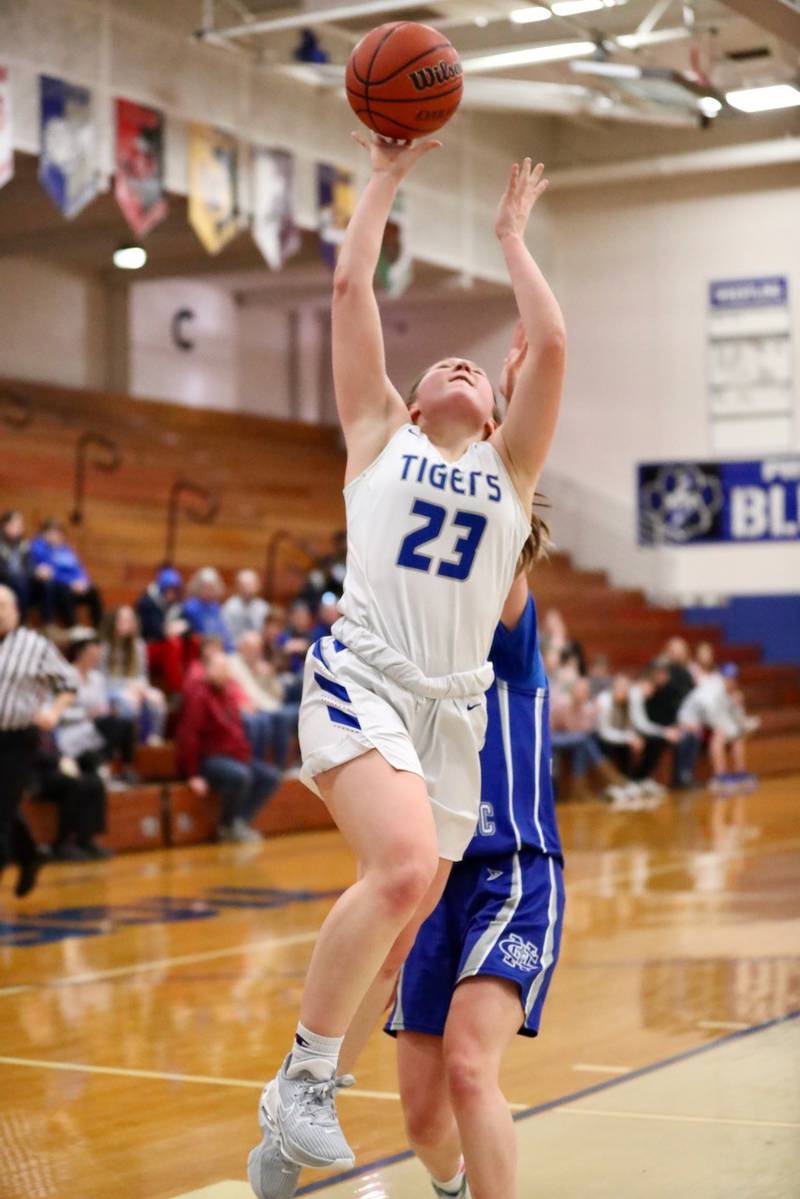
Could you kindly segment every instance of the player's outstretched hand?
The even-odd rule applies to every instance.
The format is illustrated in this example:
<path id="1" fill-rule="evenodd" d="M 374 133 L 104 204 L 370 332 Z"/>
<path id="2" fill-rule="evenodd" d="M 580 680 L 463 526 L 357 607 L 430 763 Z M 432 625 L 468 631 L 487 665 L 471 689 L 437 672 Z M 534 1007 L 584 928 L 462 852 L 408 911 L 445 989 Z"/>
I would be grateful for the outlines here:
<path id="1" fill-rule="evenodd" d="M 544 166 L 541 162 L 533 168 L 531 158 L 525 158 L 521 165 L 517 163 L 512 164 L 507 186 L 498 207 L 494 231 L 499 239 L 510 236 L 523 236 L 530 213 L 538 198 L 542 195 L 549 185 L 549 180 L 543 178 Z"/>
<path id="2" fill-rule="evenodd" d="M 376 136 L 372 137 L 360 132 L 352 132 L 352 138 L 369 152 L 373 173 L 385 173 L 401 180 L 423 156 L 431 151 L 441 148 L 442 142 L 437 139 L 428 139 L 405 143 L 390 143 Z"/>

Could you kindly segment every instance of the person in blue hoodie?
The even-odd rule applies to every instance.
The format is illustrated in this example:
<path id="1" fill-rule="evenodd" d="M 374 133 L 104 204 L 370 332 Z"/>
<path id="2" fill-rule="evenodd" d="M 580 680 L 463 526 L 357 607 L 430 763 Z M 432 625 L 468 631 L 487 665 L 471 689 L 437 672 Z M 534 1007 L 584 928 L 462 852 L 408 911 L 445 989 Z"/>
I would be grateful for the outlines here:
<path id="1" fill-rule="evenodd" d="M 46 623 L 53 623 L 56 619 L 69 627 L 76 624 L 79 604 L 88 607 L 92 624 L 97 627 L 102 619 L 103 609 L 100 593 L 90 578 L 75 549 L 67 543 L 65 530 L 61 523 L 52 518 L 45 521 L 30 545 L 30 558 L 32 570 L 31 587 L 31 601 L 39 607 Z"/>

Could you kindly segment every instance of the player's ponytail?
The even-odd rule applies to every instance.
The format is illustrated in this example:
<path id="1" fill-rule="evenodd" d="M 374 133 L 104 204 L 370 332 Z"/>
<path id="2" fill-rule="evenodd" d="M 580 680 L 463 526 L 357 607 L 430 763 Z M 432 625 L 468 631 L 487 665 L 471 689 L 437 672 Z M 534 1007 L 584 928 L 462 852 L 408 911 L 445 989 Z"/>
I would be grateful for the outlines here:
<path id="1" fill-rule="evenodd" d="M 550 507 L 545 497 L 537 492 L 534 496 L 531 518 L 531 531 L 521 551 L 517 564 L 517 575 L 523 572 L 527 574 L 536 563 L 547 556 L 552 545 L 548 523 L 534 510 L 538 507 Z"/>

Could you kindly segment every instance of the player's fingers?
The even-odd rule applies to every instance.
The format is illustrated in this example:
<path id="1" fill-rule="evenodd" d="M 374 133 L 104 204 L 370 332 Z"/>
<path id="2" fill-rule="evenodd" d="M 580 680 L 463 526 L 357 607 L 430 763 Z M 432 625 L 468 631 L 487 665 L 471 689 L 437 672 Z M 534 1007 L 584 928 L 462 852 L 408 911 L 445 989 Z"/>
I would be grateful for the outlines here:
<path id="1" fill-rule="evenodd" d="M 439 139 L 427 139 L 419 148 L 419 152 L 421 156 L 435 150 L 442 148 L 443 144 Z"/>
<path id="2" fill-rule="evenodd" d="M 357 131 L 351 131 L 351 136 L 353 140 L 363 147 L 368 150 L 370 149 L 370 143 L 364 135 Z"/>

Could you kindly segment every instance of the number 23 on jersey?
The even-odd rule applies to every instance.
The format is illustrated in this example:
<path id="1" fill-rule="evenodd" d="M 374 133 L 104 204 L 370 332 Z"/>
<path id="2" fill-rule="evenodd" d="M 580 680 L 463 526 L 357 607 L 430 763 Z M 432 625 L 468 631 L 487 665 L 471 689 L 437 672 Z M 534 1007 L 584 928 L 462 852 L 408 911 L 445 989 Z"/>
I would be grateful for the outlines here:
<path id="1" fill-rule="evenodd" d="M 434 558 L 420 551 L 422 547 L 439 538 L 446 523 L 450 532 L 453 528 L 465 531 L 463 536 L 457 536 L 452 547 L 453 559 L 441 557 L 432 573 L 463 582 L 469 577 L 477 551 L 486 528 L 487 518 L 481 514 L 462 510 L 456 511 L 451 518 L 447 508 L 416 498 L 411 509 L 411 514 L 425 518 L 424 523 L 406 535 L 401 544 L 397 564 L 405 568 L 430 573 L 435 563 Z"/>

